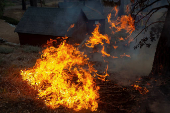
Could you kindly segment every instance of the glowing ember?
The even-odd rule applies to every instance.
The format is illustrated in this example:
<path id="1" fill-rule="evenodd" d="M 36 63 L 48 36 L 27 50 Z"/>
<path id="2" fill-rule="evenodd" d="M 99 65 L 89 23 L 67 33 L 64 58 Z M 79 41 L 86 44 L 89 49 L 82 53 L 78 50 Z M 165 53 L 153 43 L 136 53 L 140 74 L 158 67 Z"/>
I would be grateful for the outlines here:
<path id="1" fill-rule="evenodd" d="M 135 40 L 131 37 L 129 37 L 128 44 L 129 44 L 133 41 Z"/>
<path id="2" fill-rule="evenodd" d="M 125 41 L 124 38 L 120 37 L 119 40 L 120 41 Z"/>
<path id="3" fill-rule="evenodd" d="M 119 47 L 117 46 L 113 46 L 114 49 L 117 49 Z"/>
<path id="4" fill-rule="evenodd" d="M 126 7 L 125 13 L 126 11 L 127 15 L 130 11 L 130 5 L 132 4 L 128 4 Z"/>
<path id="5" fill-rule="evenodd" d="M 108 35 L 104 35 L 100 34 L 99 29 L 99 24 L 97 24 L 96 27 L 92 33 L 92 36 L 89 37 L 89 41 L 88 39 L 86 43 L 85 43 L 87 47 L 92 48 L 94 48 L 94 46 L 99 44 L 103 45 L 104 44 L 103 40 L 105 40 L 106 43 L 110 44 L 110 41 Z"/>
<path id="6" fill-rule="evenodd" d="M 67 31 L 67 32 L 72 28 L 74 27 L 74 24 L 71 24 Z"/>
<path id="7" fill-rule="evenodd" d="M 97 78 L 103 81 L 109 81 L 105 79 L 107 78 L 106 77 L 110 75 L 107 73 L 108 68 L 108 64 L 107 66 L 105 74 L 106 73 L 105 75 L 98 75 L 100 74 L 96 75 L 99 77 Z"/>
<path id="8" fill-rule="evenodd" d="M 141 93 L 139 94 L 143 94 L 143 95 L 149 92 L 149 89 L 148 91 L 146 87 L 143 88 L 138 85 L 132 85 L 135 89 L 136 90 L 137 90 Z"/>
<path id="9" fill-rule="evenodd" d="M 120 55 L 121 58 L 126 56 L 127 57 L 131 58 L 129 57 L 131 56 L 124 53 L 123 55 Z"/>
<path id="10" fill-rule="evenodd" d="M 69 108 L 73 108 L 76 112 L 84 108 L 93 111 L 97 110 L 98 106 L 97 99 L 99 98 L 99 94 L 98 93 L 99 87 L 97 87 L 94 81 L 94 77 L 92 77 L 97 75 L 96 72 L 97 72 L 89 62 L 87 56 L 83 54 L 85 53 L 79 51 L 71 45 L 67 44 L 66 44 L 64 40 L 59 46 L 60 47 L 56 48 L 52 46 L 51 45 L 44 50 L 43 50 L 41 58 L 37 60 L 35 65 L 33 68 L 26 70 L 21 70 L 21 74 L 24 81 L 25 79 L 32 87 L 38 91 L 38 94 L 39 98 L 44 99 L 46 105 L 51 107 L 52 108 L 57 108 L 61 105 Z M 50 44 L 56 40 L 51 40 L 47 43 Z M 104 79 L 104 76 L 100 78 Z"/>

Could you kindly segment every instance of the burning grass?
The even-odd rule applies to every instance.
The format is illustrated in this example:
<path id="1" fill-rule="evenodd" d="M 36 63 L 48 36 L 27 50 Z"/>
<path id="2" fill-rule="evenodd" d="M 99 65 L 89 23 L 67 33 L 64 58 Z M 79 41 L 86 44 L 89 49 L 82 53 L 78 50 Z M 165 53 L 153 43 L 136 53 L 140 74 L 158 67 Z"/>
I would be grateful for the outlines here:
<path id="1" fill-rule="evenodd" d="M 63 41 L 57 48 L 52 44 L 57 42 L 54 40 L 47 41 L 47 44 L 42 52 L 41 57 L 37 58 L 36 62 L 34 62 L 34 66 L 27 67 L 20 65 L 16 65 L 17 68 L 13 67 L 8 67 L 8 69 L 4 75 L 7 77 L 1 77 L 0 90 L 0 96 L 4 98 L 1 102 L 1 107 L 3 112 L 9 112 L 8 106 L 9 107 L 14 104 L 21 107 L 18 112 L 25 110 L 29 112 L 52 112 L 87 112 L 108 112 L 132 112 L 132 108 L 135 102 L 133 93 L 137 90 L 141 91 L 141 87 L 136 85 L 133 86 L 137 89 L 136 90 L 131 86 L 127 87 L 123 87 L 116 84 L 115 82 L 106 80 L 106 77 L 113 73 L 107 73 L 108 65 L 106 71 L 101 74 L 98 74 L 98 70 L 95 69 L 93 65 L 95 65 L 90 62 L 88 57 L 84 53 L 79 51 L 78 49 L 71 45 L 66 43 L 65 39 L 68 37 L 63 37 Z M 104 57 L 119 58 L 116 56 L 111 56 L 109 53 L 105 52 L 105 48 L 104 43 L 110 44 L 110 36 L 100 34 L 99 29 L 99 25 L 98 23 L 92 34 L 86 42 L 85 45 L 90 48 L 93 48 L 98 45 L 102 46 L 101 52 Z M 134 30 L 133 20 L 129 14 L 129 16 L 123 16 L 117 19 L 115 23 L 110 20 L 111 15 L 108 15 L 108 21 L 111 25 L 112 28 L 116 28 L 116 32 L 125 29 L 130 35 Z M 29 63 L 27 56 L 21 57 L 21 56 L 16 59 L 21 62 Z M 29 48 L 25 48 L 25 53 L 29 54 L 34 53 L 38 53 Z M 125 53 L 119 57 L 129 57 L 131 56 Z M 115 41 L 114 49 L 118 48 Z M 75 26 L 73 23 L 68 30 Z M 121 41 L 125 39 L 122 37 L 118 39 Z M 24 52 L 22 48 L 22 55 Z M 11 103 L 9 104 L 3 104 L 5 103 Z M 22 102 L 25 105 L 21 105 Z M 6 69 L 3 68 L 1 71 Z M 24 61 L 27 59 L 27 62 Z M 117 11 L 115 7 L 116 13 Z"/>
<path id="2" fill-rule="evenodd" d="M 21 73 L 23 80 L 25 80 L 37 90 L 38 92 L 39 97 L 45 100 L 46 105 L 51 107 L 52 108 L 57 108 L 61 105 L 65 106 L 69 108 L 72 108 L 77 111 L 81 110 L 82 108 L 91 109 L 91 111 L 95 111 L 98 106 L 97 102 L 96 101 L 99 97 L 98 91 L 99 87 L 96 87 L 94 80 L 92 73 L 93 73 L 97 72 L 93 68 L 88 62 L 88 58 L 86 58 L 86 56 L 71 45 L 67 44 L 63 41 L 57 49 L 53 46 L 47 47 L 43 52 L 41 59 L 38 59 L 35 65 L 32 69 L 26 70 L 22 70 Z M 84 66 L 86 67 L 84 70 Z"/>

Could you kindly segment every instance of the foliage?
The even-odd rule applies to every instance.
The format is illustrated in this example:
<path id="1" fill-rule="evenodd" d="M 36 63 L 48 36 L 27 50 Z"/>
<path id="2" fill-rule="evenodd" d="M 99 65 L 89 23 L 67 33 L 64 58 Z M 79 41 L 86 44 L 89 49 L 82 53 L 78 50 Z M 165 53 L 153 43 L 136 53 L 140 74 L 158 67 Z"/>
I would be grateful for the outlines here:
<path id="1" fill-rule="evenodd" d="M 0 17 L 0 19 L 6 20 L 4 21 L 10 24 L 16 25 L 20 22 L 18 20 L 5 16 L 4 16 Z"/>
<path id="2" fill-rule="evenodd" d="M 0 0 L 0 17 L 2 17 L 4 12 L 5 6 L 5 0 Z"/>
<path id="3" fill-rule="evenodd" d="M 0 46 L 0 53 L 4 54 L 8 54 L 13 52 L 13 48 L 4 46 Z"/>
<path id="4" fill-rule="evenodd" d="M 120 6 L 120 0 L 118 2 L 114 2 L 114 0 L 113 1 L 107 0 L 102 0 L 103 5 L 109 7 Z"/>
<path id="5" fill-rule="evenodd" d="M 29 53 L 33 53 L 31 52 L 36 53 L 40 52 L 41 48 L 37 46 L 25 45 L 23 49 L 23 52 Z"/>
<path id="6" fill-rule="evenodd" d="M 156 5 L 156 3 L 160 3 L 161 4 L 162 0 L 151 0 L 153 1 L 147 0 L 138 0 L 140 1 L 135 1 L 131 6 L 131 13 L 133 16 L 133 17 L 136 21 L 135 20 L 135 25 L 136 25 L 141 22 L 141 21 L 145 19 L 146 20 L 144 24 L 145 25 L 143 29 L 140 32 L 135 38 L 137 41 L 137 36 L 138 38 L 139 34 L 147 32 L 149 30 L 150 35 L 145 37 L 139 41 L 139 42 L 135 47 L 134 45 L 134 49 L 137 49 L 138 47 L 142 48 L 145 44 L 147 46 L 145 47 L 150 47 L 151 45 L 150 41 L 151 42 L 155 41 L 160 37 L 161 31 L 162 33 L 163 24 L 165 21 L 166 14 L 167 12 L 164 13 L 162 17 L 161 17 L 157 20 L 153 22 L 153 20 L 150 24 L 149 22 L 150 18 L 157 12 L 161 9 L 166 8 L 170 7 L 169 6 L 169 5 Z M 141 17 L 137 20 L 137 16 L 141 14 L 143 13 L 141 12 L 146 12 L 147 9 L 147 13 Z"/>

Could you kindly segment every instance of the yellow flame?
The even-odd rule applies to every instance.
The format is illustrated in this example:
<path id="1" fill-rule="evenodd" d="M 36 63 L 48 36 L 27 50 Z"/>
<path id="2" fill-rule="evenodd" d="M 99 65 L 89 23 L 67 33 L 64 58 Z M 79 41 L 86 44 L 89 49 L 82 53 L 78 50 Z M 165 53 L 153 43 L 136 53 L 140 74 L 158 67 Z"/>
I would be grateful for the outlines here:
<path id="1" fill-rule="evenodd" d="M 89 41 L 88 39 L 85 44 L 86 44 L 86 46 L 90 48 L 94 48 L 94 46 L 99 44 L 103 45 L 104 43 L 103 41 L 104 39 L 106 43 L 110 44 L 110 41 L 108 35 L 105 34 L 105 35 L 100 34 L 99 29 L 99 24 L 97 24 L 96 27 L 92 33 L 92 36 L 89 37 Z"/>
<path id="2" fill-rule="evenodd" d="M 73 108 L 76 112 L 84 108 L 93 111 L 97 110 L 98 106 L 97 99 L 99 98 L 99 94 L 98 93 L 99 87 L 95 84 L 93 75 L 94 76 L 98 75 L 95 73 L 97 72 L 89 62 L 87 56 L 83 54 L 85 53 L 79 51 L 71 45 L 65 43 L 65 41 L 60 44 L 58 48 L 56 48 L 53 46 L 48 47 L 44 50 L 43 50 L 41 58 L 37 60 L 35 65 L 33 68 L 26 70 L 21 70 L 21 74 L 24 81 L 25 80 L 34 88 L 38 91 L 38 96 L 46 101 L 44 103 L 52 108 L 57 108 L 61 105 L 65 106 L 69 108 Z M 51 42 L 53 41 L 52 39 Z M 83 67 L 85 66 L 86 68 Z"/>

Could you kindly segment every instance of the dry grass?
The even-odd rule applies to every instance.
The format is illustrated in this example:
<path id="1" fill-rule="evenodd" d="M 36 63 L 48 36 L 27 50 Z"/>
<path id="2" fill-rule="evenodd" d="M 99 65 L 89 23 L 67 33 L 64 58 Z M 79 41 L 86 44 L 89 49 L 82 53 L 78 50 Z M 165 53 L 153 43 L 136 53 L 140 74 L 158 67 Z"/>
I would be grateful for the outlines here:
<path id="1" fill-rule="evenodd" d="M 0 61 L 2 62 L 0 65 L 0 112 L 5 113 L 9 112 L 20 113 L 20 112 L 25 113 L 43 113 L 75 113 L 91 113 L 90 109 L 89 111 L 84 109 L 78 112 L 76 112 L 71 109 L 66 108 L 62 106 L 56 109 L 51 109 L 47 107 L 41 99 L 37 99 L 37 92 L 24 81 L 22 79 L 19 71 L 28 68 L 33 67 L 36 61 L 36 59 L 40 58 L 40 54 L 38 53 L 30 52 L 28 53 L 23 51 L 24 47 L 25 46 L 19 47 L 12 47 L 8 46 L 14 49 L 15 50 L 11 53 L 5 54 L 4 53 L 0 53 Z M 116 112 L 117 113 L 121 112 L 128 113 L 131 109 L 134 102 L 133 98 L 131 97 L 130 92 L 134 92 L 133 91 L 127 88 L 129 90 L 123 90 L 123 87 L 113 85 L 116 83 L 110 82 L 106 82 L 96 81 L 96 82 L 101 88 L 99 92 L 100 94 L 99 106 L 98 110 L 93 113 L 108 113 L 112 111 Z"/>

